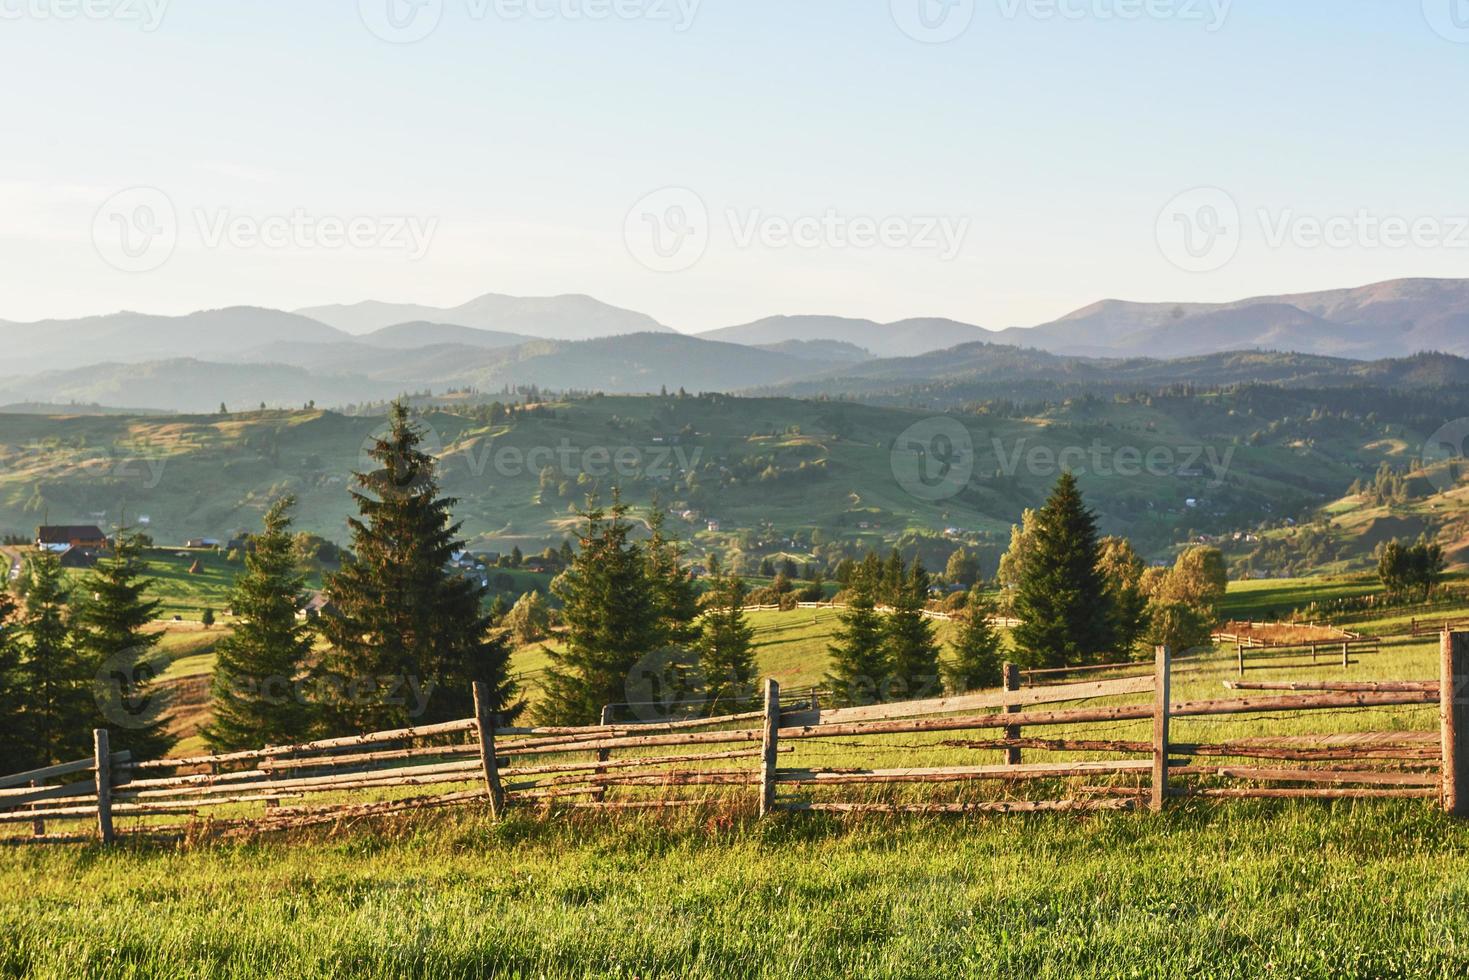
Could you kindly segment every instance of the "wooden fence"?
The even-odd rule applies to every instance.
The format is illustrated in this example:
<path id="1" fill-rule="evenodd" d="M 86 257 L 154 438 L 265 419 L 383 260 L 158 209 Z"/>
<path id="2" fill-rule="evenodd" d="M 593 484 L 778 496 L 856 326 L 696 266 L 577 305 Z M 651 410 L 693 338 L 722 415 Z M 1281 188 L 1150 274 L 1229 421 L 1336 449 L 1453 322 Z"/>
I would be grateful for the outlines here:
<path id="1" fill-rule="evenodd" d="M 1443 634 L 1440 681 L 1319 682 L 1227 681 L 1234 697 L 1179 702 L 1172 697 L 1173 657 L 1161 648 L 1146 674 L 1021 687 L 1018 669 L 1006 667 L 1004 688 L 920 701 L 837 708 L 782 704 L 779 684 L 766 680 L 759 708 L 715 718 L 573 727 L 499 727 L 478 687 L 474 719 L 221 754 L 144 761 L 110 751 L 107 731 L 97 731 L 93 758 L 0 778 L 0 827 L 20 825 L 6 842 L 110 841 L 121 835 L 239 836 L 461 805 L 486 806 L 497 817 L 508 808 L 554 806 L 596 811 L 721 805 L 775 811 L 955 813 L 1163 809 L 1171 798 L 1436 797 L 1450 813 L 1469 817 L 1469 633 Z M 1438 705 L 1438 729 L 1232 735 L 1210 741 L 1176 737 L 1179 725 L 1193 720 L 1250 719 L 1263 729 L 1272 716 Z M 951 760 L 956 753 L 976 752 L 975 765 L 927 764 L 926 753 Z M 1134 727 L 1134 738 L 1106 737 L 1097 725 Z M 95 831 L 56 833 L 56 825 L 95 824 Z M 902 765 L 881 764 L 895 754 Z"/>
<path id="2" fill-rule="evenodd" d="M 797 602 L 794 606 L 794 610 L 833 610 L 840 611 L 849 608 L 846 604 L 833 601 L 821 602 Z M 924 618 L 936 621 L 954 621 L 960 617 L 953 613 L 926 608 L 920 611 Z M 1000 615 L 990 615 L 987 620 L 992 624 L 1002 628 L 1012 628 L 1022 623 L 1018 618 Z M 742 612 L 759 612 L 782 611 L 782 606 L 778 604 L 743 605 Z M 880 613 L 892 613 L 893 607 L 885 605 L 875 605 L 874 611 Z"/>
<path id="3" fill-rule="evenodd" d="M 1469 629 L 1469 618 L 1449 619 L 1450 618 L 1420 620 L 1415 617 L 1410 622 L 1409 635 L 1415 637 L 1433 635 L 1446 631 L 1458 631 Z"/>

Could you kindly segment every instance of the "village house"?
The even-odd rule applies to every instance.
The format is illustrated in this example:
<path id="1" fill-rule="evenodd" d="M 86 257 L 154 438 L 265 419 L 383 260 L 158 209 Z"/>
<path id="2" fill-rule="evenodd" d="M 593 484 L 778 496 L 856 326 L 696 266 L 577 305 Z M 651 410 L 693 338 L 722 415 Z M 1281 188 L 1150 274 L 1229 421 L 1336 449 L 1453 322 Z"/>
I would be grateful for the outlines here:
<path id="1" fill-rule="evenodd" d="M 42 525 L 37 528 L 35 542 L 37 549 L 63 553 L 70 548 L 83 548 L 102 549 L 108 546 L 108 538 L 100 528 L 94 525 Z"/>

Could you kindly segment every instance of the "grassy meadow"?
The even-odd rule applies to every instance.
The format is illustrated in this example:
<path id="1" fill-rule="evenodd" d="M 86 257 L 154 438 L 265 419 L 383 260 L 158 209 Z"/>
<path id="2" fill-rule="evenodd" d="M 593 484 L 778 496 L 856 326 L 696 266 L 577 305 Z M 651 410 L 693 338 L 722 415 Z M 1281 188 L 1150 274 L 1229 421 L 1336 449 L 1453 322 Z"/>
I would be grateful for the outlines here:
<path id="1" fill-rule="evenodd" d="M 924 819 L 785 817 L 757 825 L 747 814 L 687 813 L 672 818 L 517 814 L 499 824 L 471 810 L 285 840 L 179 849 L 0 849 L 0 974 L 21 977 L 875 977 L 1462 977 L 1469 969 L 1469 828 L 1436 814 L 1426 801 L 1397 802 L 1181 804 L 1168 814 Z"/>
<path id="2" fill-rule="evenodd" d="M 706 787 L 704 805 L 656 815 L 519 808 L 497 823 L 478 805 L 240 841 L 128 842 L 109 852 L 93 846 L 0 846 L 0 976 L 75 977 L 981 977 L 1461 977 L 1469 973 L 1469 828 L 1440 814 L 1435 800 L 1172 801 L 1168 812 L 930 817 L 787 814 L 756 821 L 753 787 Z M 997 752 L 966 741 L 973 733 L 919 733 L 799 742 L 781 767 L 966 765 L 996 762 Z M 1434 728 L 1436 705 L 1176 720 L 1175 741 L 1216 741 L 1243 735 Z M 790 688 L 819 683 L 834 612 L 754 613 L 760 667 Z M 1350 665 L 1252 658 L 1249 679 L 1434 679 L 1436 642 L 1398 635 Z M 1017 789 L 968 786 L 786 789 L 782 798 L 969 800 L 996 793 L 1053 799 L 1076 789 L 1048 779 Z M 1243 618 L 1367 587 L 1362 579 L 1243 582 L 1231 588 L 1230 614 Z M 219 629 L 168 623 L 163 644 L 175 658 L 168 677 L 182 686 L 207 680 Z M 1236 677 L 1233 652 L 1223 649 L 1181 661 L 1173 679 L 1178 701 L 1229 696 L 1221 682 Z M 1052 737 L 1147 739 L 1149 721 L 1033 730 Z M 538 645 L 517 652 L 516 668 L 533 677 L 545 654 Z M 1397 611 L 1354 627 L 1371 633 L 1397 622 Z M 1097 757 L 1025 751 L 1029 762 Z M 1122 774 L 1091 781 L 1136 786 L 1139 777 Z M 1086 703 L 1137 702 L 1136 694 Z"/>

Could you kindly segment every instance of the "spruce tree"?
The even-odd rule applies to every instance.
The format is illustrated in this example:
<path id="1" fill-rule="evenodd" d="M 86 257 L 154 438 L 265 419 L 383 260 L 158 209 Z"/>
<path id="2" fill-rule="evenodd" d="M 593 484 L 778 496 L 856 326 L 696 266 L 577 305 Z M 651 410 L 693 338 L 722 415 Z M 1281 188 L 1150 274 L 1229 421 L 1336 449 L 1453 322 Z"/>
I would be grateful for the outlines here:
<path id="1" fill-rule="evenodd" d="M 683 561 L 684 554 L 681 542 L 667 532 L 665 513 L 655 500 L 647 521 L 651 534 L 645 549 L 648 577 L 653 590 L 660 636 L 657 645 L 661 651 L 663 690 L 658 693 L 667 700 L 694 700 L 699 694 L 697 641 L 700 635 L 698 590 L 688 568 Z"/>
<path id="2" fill-rule="evenodd" d="M 983 593 L 981 584 L 971 590 L 952 642 L 953 658 L 945 667 L 945 678 L 950 692 L 958 693 L 1001 686 L 1002 680 L 1003 660 L 1001 639 L 990 620 L 994 608 Z"/>
<path id="3" fill-rule="evenodd" d="M 26 692 L 24 725 L 28 755 L 36 767 L 77 760 L 92 752 L 91 728 L 95 727 L 97 708 L 93 695 L 94 671 L 88 669 L 76 647 L 68 621 L 70 596 L 58 557 L 50 552 L 36 552 L 27 557 L 21 581 L 24 600 L 21 612 L 24 646 L 19 672 L 21 689 Z"/>
<path id="4" fill-rule="evenodd" d="M 1021 623 L 1013 631 L 1016 645 L 1032 665 L 1039 667 L 1073 666 L 1097 661 L 1114 648 L 1114 622 L 1111 598 L 1098 563 L 1099 553 L 1095 516 L 1085 506 L 1075 478 L 1069 472 L 1062 475 L 1045 506 L 1036 513 L 1033 549 L 1024 567 L 1015 598 L 1015 612 Z"/>
<path id="5" fill-rule="evenodd" d="M 901 579 L 893 595 L 893 610 L 885 622 L 884 637 L 890 678 L 885 693 L 885 700 L 903 700 L 926 697 L 934 693 L 939 685 L 939 647 L 935 640 L 934 626 L 923 614 L 926 605 L 930 579 L 920 561 L 915 560 L 907 576 Z"/>
<path id="6" fill-rule="evenodd" d="M 719 714 L 754 695 L 757 670 L 753 650 L 754 629 L 747 621 L 743 609 L 747 594 L 745 583 L 736 575 L 720 571 L 716 562 L 711 559 L 712 586 L 702 621 L 702 634 L 699 640 L 699 671 L 711 714 Z"/>
<path id="7" fill-rule="evenodd" d="M 644 550 L 629 538 L 632 526 L 626 519 L 627 507 L 616 497 L 609 512 L 594 506 L 583 515 L 584 526 L 579 535 L 579 549 L 570 569 L 556 579 L 553 588 L 563 604 L 562 615 L 567 629 L 564 649 L 550 652 L 541 699 L 535 716 L 545 724 L 584 724 L 597 722 L 605 705 L 628 701 L 627 690 L 632 670 L 657 650 L 665 637 Z"/>
<path id="8" fill-rule="evenodd" d="M 489 685 L 492 705 L 503 719 L 517 713 L 516 685 L 508 673 L 510 650 L 503 637 L 490 633 L 490 618 L 483 608 L 485 591 L 478 582 L 450 571 L 451 556 L 465 548 L 451 514 L 455 499 L 439 496 L 435 459 L 421 449 L 422 433 L 402 401 L 392 404 L 386 431 L 367 452 L 378 468 L 356 475 L 352 495 L 359 515 L 348 520 L 354 557 L 328 579 L 327 590 L 337 613 L 321 617 L 321 630 L 330 645 L 318 673 L 324 727 L 334 733 L 388 729 L 469 717 L 473 712 L 473 681 Z"/>
<path id="9" fill-rule="evenodd" d="M 13 596 L 7 591 L 0 589 L 0 773 L 12 773 L 34 767 L 29 744 L 28 719 L 25 714 L 25 695 L 20 673 L 21 659 L 20 627 L 15 618 L 17 604 Z"/>
<path id="10" fill-rule="evenodd" d="M 245 556 L 245 572 L 236 579 L 229 602 L 237 618 L 232 634 L 216 645 L 217 660 L 212 682 L 212 720 L 202 733 L 213 751 L 229 751 L 305 741 L 311 733 L 313 717 L 299 684 L 312 655 L 314 630 L 299 616 L 309 600 L 297 562 L 289 514 L 296 501 L 288 496 L 274 503 L 264 517 L 264 533 L 254 538 L 255 550 Z"/>
<path id="11" fill-rule="evenodd" d="M 79 599 L 72 624 L 81 658 L 97 680 L 97 704 L 101 711 L 95 726 L 112 729 L 111 743 L 115 751 L 129 750 L 137 760 L 164 756 L 176 740 L 165 730 L 166 697 L 157 685 L 157 677 L 167 665 L 167 658 L 156 650 L 162 634 L 150 628 L 162 603 L 144 598 L 155 582 L 147 578 L 142 543 L 136 534 L 124 528 L 115 536 L 112 555 L 100 559 L 79 590 Z"/>
<path id="12" fill-rule="evenodd" d="M 872 561 L 865 561 L 855 569 L 846 592 L 846 608 L 838 614 L 839 627 L 834 634 L 835 643 L 829 647 L 831 663 L 825 682 L 839 706 L 865 705 L 878 702 L 887 686 L 889 671 L 882 616 L 875 609 L 875 593 L 881 582 L 881 567 L 875 556 L 869 555 Z"/>

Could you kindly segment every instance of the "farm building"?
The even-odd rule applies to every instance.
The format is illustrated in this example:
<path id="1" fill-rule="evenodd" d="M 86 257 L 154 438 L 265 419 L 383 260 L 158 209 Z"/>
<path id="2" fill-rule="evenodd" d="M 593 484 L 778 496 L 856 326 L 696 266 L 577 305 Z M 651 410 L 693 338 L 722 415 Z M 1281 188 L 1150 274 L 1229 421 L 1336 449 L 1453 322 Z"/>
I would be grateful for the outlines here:
<path id="1" fill-rule="evenodd" d="M 60 552 L 77 547 L 99 549 L 105 548 L 108 543 L 107 535 L 96 525 L 42 525 L 37 528 L 35 544 L 38 549 Z"/>

